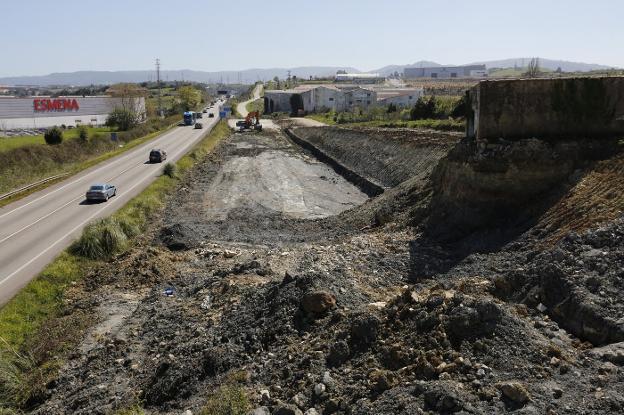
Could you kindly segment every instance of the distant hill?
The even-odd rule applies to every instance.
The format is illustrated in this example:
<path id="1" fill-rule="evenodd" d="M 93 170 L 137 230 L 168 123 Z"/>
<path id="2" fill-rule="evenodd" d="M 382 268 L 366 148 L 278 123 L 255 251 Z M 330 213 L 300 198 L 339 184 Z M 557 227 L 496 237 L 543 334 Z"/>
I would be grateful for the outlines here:
<path id="1" fill-rule="evenodd" d="M 251 84 L 257 81 L 266 81 L 272 79 L 276 76 L 282 79 L 287 77 L 288 73 L 301 79 L 307 79 L 311 76 L 322 77 L 334 76 L 339 69 L 351 73 L 363 73 L 356 68 L 350 67 L 318 66 L 289 68 L 270 68 L 264 69 L 256 68 L 237 71 L 226 71 L 210 72 L 190 70 L 165 70 L 161 72 L 162 79 L 171 81 L 178 80 L 211 83 L 238 83 Z M 139 82 L 155 80 L 155 72 L 151 70 L 139 70 L 135 71 L 83 71 L 64 73 L 55 73 L 39 76 L 21 76 L 0 78 L 0 84 L 11 85 L 37 85 L 41 86 L 64 85 L 81 86 L 95 84 L 110 84 L 122 82 Z M 546 59 L 539 58 L 542 68 L 556 70 L 559 66 L 565 72 L 582 72 L 586 71 L 610 69 L 610 66 Z M 443 66 L 435 62 L 422 60 L 412 64 L 400 65 L 389 65 L 369 72 L 378 73 L 387 76 L 396 72 L 402 73 L 405 67 L 432 67 Z M 478 64 L 485 64 L 487 68 L 506 68 L 523 67 L 527 65 L 531 58 L 515 58 L 494 61 L 474 62 Z"/>
<path id="2" fill-rule="evenodd" d="M 412 64 L 402 65 L 390 65 L 371 71 L 373 73 L 378 73 L 382 75 L 387 76 L 392 74 L 396 72 L 402 73 L 405 67 L 436 67 L 443 66 L 435 62 L 422 60 Z"/>
<path id="3" fill-rule="evenodd" d="M 568 61 L 539 58 L 541 67 L 555 71 L 560 67 L 565 72 L 585 72 L 589 71 L 610 69 L 613 67 L 602 65 Z M 503 68 L 526 67 L 532 58 L 528 57 L 529 58 L 517 58 L 500 60 L 476 62 L 471 64 L 485 64 L 487 68 Z"/>
<path id="4" fill-rule="evenodd" d="M 311 76 L 323 77 L 328 76 L 334 76 L 339 69 L 354 73 L 362 72 L 355 68 L 349 67 L 298 67 L 292 68 L 249 69 L 238 71 L 227 71 L 209 72 L 189 70 L 161 70 L 161 79 L 170 81 L 177 80 L 212 83 L 222 82 L 227 83 L 240 83 L 251 84 L 257 81 L 267 81 L 277 76 L 282 79 L 287 78 L 289 69 L 291 75 L 303 79 L 307 79 Z M 21 76 L 0 78 L 0 84 L 11 85 L 37 85 L 41 86 L 66 85 L 81 86 L 95 84 L 110 84 L 122 82 L 139 82 L 156 80 L 155 71 L 136 70 L 138 71 L 83 71 L 63 73 L 55 73 L 39 76 Z"/>

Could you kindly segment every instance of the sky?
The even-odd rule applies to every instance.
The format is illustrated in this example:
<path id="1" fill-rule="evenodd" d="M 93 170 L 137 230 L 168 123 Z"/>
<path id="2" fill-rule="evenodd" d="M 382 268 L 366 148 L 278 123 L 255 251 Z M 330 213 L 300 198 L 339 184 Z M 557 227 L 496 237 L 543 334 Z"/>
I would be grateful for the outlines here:
<path id="1" fill-rule="evenodd" d="M 153 68 L 155 57 L 161 59 L 163 69 L 175 70 L 186 69 L 209 71 L 308 66 L 343 66 L 368 71 L 391 64 L 407 64 L 422 60 L 434 61 L 442 64 L 463 64 L 478 61 L 532 56 L 624 67 L 624 0 L 523 0 L 519 1 L 483 0 L 394 0 L 390 1 L 348 0 L 220 0 L 163 1 L 159 0 L 0 0 L 0 76 L 42 75 L 54 72 L 71 72 L 81 70 L 148 70 Z"/>

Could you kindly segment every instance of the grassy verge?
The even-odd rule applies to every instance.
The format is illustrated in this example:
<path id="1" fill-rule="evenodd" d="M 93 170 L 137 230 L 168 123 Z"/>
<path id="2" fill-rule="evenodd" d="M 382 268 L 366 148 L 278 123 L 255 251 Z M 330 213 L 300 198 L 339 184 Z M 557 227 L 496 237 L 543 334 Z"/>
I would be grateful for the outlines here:
<path id="1" fill-rule="evenodd" d="M 249 112 L 257 111 L 261 114 L 265 113 L 264 112 L 264 101 L 263 97 L 258 99 L 250 102 L 246 104 L 246 110 Z"/>
<path id="2" fill-rule="evenodd" d="M 421 128 L 438 130 L 443 131 L 452 131 L 463 132 L 465 129 L 465 122 L 461 120 L 445 119 L 441 120 L 437 119 L 430 119 L 407 121 L 399 120 L 395 121 L 389 120 L 379 120 L 356 122 L 345 122 L 341 123 L 337 122 L 337 117 L 331 112 L 326 114 L 310 114 L 305 117 L 330 125 L 358 126 L 367 127 L 390 128 Z"/>
<path id="3" fill-rule="evenodd" d="M 156 131 L 150 132 L 138 138 L 130 139 L 121 146 L 115 146 L 105 143 L 95 147 L 93 151 L 74 161 L 56 161 L 65 156 L 56 154 L 50 155 L 36 151 L 30 151 L 32 148 L 25 147 L 14 152 L 6 152 L 3 157 L 12 165 L 1 172 L 0 183 L 0 194 L 4 193 L 44 178 L 63 173 L 72 175 L 145 143 L 171 128 L 175 125 L 172 118 L 170 123 Z M 49 182 L 0 201 L 0 207 L 4 206 L 42 189 L 50 186 L 61 180 L 65 180 L 67 176 L 58 180 Z M 69 154 L 72 150 L 80 151 L 78 143 L 67 143 L 72 145 L 67 149 Z M 4 159 L 0 153 L 0 161 Z"/>
<path id="4" fill-rule="evenodd" d="M 43 134 L 39 134 L 31 136 L 0 137 L 0 153 L 12 150 L 18 148 L 31 145 L 46 145 L 46 143 Z M 64 140 L 72 140 L 78 138 L 79 130 L 75 128 L 73 129 L 63 130 Z M 111 132 L 112 130 L 106 127 L 88 127 L 87 130 L 90 137 L 94 134 Z"/>
<path id="5" fill-rule="evenodd" d="M 78 315 L 75 321 L 63 327 L 56 326 L 55 319 L 63 313 L 64 296 L 69 287 L 82 279 L 96 267 L 104 265 L 107 261 L 90 259 L 89 246 L 105 256 L 121 253 L 132 246 L 134 236 L 142 232 L 148 227 L 151 217 L 165 205 L 164 196 L 174 189 L 181 177 L 210 152 L 220 140 L 231 133 L 226 123 L 222 120 L 213 129 L 194 149 L 175 164 L 176 174 L 160 176 L 141 193 L 109 218 L 92 223 L 86 227 L 81 238 L 46 267 L 44 271 L 31 282 L 0 310 L 0 407 L 25 408 L 31 400 L 45 391 L 45 385 L 56 376 L 57 370 L 62 366 L 64 353 L 73 348 L 82 337 L 82 333 L 90 320 L 86 315 L 83 320 Z"/>

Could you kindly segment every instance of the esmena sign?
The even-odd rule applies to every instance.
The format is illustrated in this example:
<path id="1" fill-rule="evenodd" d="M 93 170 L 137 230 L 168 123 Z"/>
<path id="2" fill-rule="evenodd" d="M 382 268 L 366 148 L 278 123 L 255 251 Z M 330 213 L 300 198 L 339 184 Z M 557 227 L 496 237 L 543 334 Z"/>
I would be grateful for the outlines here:
<path id="1" fill-rule="evenodd" d="M 60 98 L 58 99 L 34 99 L 33 101 L 34 111 L 40 112 L 61 111 L 75 111 L 79 110 L 79 105 L 77 99 L 64 99 Z"/>

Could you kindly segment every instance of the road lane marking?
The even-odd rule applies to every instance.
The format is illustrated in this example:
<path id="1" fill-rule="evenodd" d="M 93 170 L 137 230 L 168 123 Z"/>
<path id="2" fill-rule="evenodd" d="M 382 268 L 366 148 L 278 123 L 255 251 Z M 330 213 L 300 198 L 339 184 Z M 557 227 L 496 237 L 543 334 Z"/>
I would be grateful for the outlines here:
<path id="1" fill-rule="evenodd" d="M 1 244 L 16 235 L 31 227 L 39 222 L 43 220 L 60 210 L 80 199 L 84 197 L 81 195 L 72 199 L 68 202 L 54 210 L 27 225 L 20 229 L 5 237 L 4 239 L 0 240 L 0 244 Z M 116 175 L 108 179 L 105 179 L 105 182 L 109 182 L 121 176 L 127 172 L 137 167 L 146 164 L 142 161 L 138 163 L 130 166 Z"/>
<path id="2" fill-rule="evenodd" d="M 0 285 L 5 283 L 15 275 L 31 264 L 77 230 L 82 227 L 107 208 L 114 206 L 118 199 L 113 201 L 112 204 L 107 204 L 90 216 L 85 220 L 64 235 L 45 249 L 7 276 L 0 281 Z M 133 189 L 151 177 L 155 173 L 151 172 L 133 185 L 124 192 L 119 195 L 120 197 L 128 193 Z M 185 153 L 189 146 L 188 144 L 182 148 L 182 150 L 177 152 L 173 159 Z M 210 131 L 197 137 L 197 141 L 209 133 Z M 215 126 L 213 122 L 212 125 L 208 124 L 211 128 Z"/>
<path id="3" fill-rule="evenodd" d="M 159 142 L 175 132 L 176 131 L 169 131 L 152 142 L 145 143 L 145 145 L 140 145 L 139 147 L 120 157 L 115 158 L 108 163 L 90 172 L 71 182 L 65 184 L 59 188 L 52 191 L 12 210 L 4 213 L 0 215 L 0 219 L 22 209 L 51 195 L 86 178 L 95 173 L 103 169 L 108 168 L 128 158 L 135 156 L 141 148 L 142 149 L 149 144 L 153 145 Z"/>

